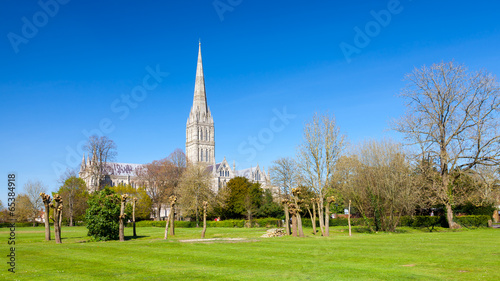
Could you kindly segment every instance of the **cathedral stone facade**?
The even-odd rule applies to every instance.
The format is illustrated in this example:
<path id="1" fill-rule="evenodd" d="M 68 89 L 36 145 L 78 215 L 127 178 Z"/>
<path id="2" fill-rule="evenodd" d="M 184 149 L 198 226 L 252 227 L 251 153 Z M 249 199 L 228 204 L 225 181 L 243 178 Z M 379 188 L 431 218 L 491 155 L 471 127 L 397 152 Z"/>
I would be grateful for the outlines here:
<path id="1" fill-rule="evenodd" d="M 225 186 L 230 179 L 240 176 L 245 177 L 250 181 L 260 183 L 262 188 L 271 188 L 269 176 L 259 165 L 241 170 L 237 170 L 233 161 L 232 168 L 224 156 L 223 162 L 216 163 L 215 158 L 215 130 L 214 121 L 208 104 L 206 95 L 201 50 L 201 43 L 199 47 L 193 102 L 186 125 L 186 148 L 185 152 L 187 160 L 191 163 L 205 163 L 209 172 L 213 174 L 213 184 L 212 188 L 216 192 L 221 188 Z M 136 187 L 136 171 L 142 164 L 118 163 L 107 163 L 105 182 L 112 186 L 120 184 L 129 184 Z M 84 156 L 81 165 L 79 175 L 86 183 L 89 190 L 94 192 L 97 188 L 97 183 L 96 179 L 92 177 L 92 170 L 95 164 L 91 159 L 96 158 L 89 155 L 86 161 Z"/>

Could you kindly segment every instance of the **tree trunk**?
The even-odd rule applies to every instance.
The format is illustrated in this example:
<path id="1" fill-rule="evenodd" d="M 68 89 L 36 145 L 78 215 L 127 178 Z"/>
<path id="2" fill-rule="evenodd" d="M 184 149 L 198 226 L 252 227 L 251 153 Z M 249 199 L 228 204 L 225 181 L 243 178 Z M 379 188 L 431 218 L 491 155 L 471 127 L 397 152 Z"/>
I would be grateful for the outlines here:
<path id="1" fill-rule="evenodd" d="M 50 209 L 49 202 L 51 201 L 44 203 L 45 207 L 45 212 L 44 216 L 45 224 L 45 239 L 46 241 L 50 241 L 51 239 L 49 216 Z"/>
<path id="2" fill-rule="evenodd" d="M 297 237 L 297 218 L 296 214 L 292 214 L 292 235 L 293 237 Z"/>
<path id="3" fill-rule="evenodd" d="M 313 234 L 315 235 L 317 231 L 316 228 L 316 209 L 315 204 L 316 203 L 312 202 L 313 212 L 311 219 L 313 230 Z"/>
<path id="4" fill-rule="evenodd" d="M 59 217 L 59 226 L 62 227 L 62 222 L 63 214 L 63 210 L 61 210 L 61 215 Z"/>
<path id="5" fill-rule="evenodd" d="M 173 203 L 171 206 L 170 217 L 169 215 L 170 224 L 169 235 L 174 236 L 175 236 L 175 223 L 174 225 L 175 217 L 175 206 Z"/>
<path id="6" fill-rule="evenodd" d="M 285 223 L 286 235 L 290 235 L 291 234 L 290 227 L 290 219 L 288 206 L 285 202 L 284 206 L 285 216 Z"/>
<path id="7" fill-rule="evenodd" d="M 70 201 L 68 205 L 69 209 L 69 225 L 70 227 L 74 226 L 73 223 L 73 200 L 71 195 L 70 194 L 69 199 Z"/>
<path id="8" fill-rule="evenodd" d="M 350 219 L 351 215 L 350 208 L 351 210 L 351 200 L 349 200 L 348 213 L 348 220 L 349 232 L 349 236 L 352 236 L 351 229 L 351 223 Z"/>
<path id="9" fill-rule="evenodd" d="M 330 212 L 330 204 L 327 199 L 327 202 L 325 208 L 325 216 L 324 220 L 325 234 L 324 236 L 329 236 L 329 230 Z"/>
<path id="10" fill-rule="evenodd" d="M 166 220 L 165 232 L 164 237 L 165 241 L 168 237 L 168 233 L 169 227 L 170 218 L 169 218 L 172 214 L 172 212 L 170 212 L 170 213 Z"/>
<path id="11" fill-rule="evenodd" d="M 197 205 L 196 210 L 196 226 L 198 229 L 199 225 L 199 212 L 198 207 L 196 202 L 196 207 Z"/>
<path id="12" fill-rule="evenodd" d="M 451 204 L 447 203 L 445 204 L 446 210 L 446 216 L 448 224 L 450 229 L 457 229 L 461 227 L 456 223 L 453 220 L 453 212 Z"/>
<path id="13" fill-rule="evenodd" d="M 161 205 L 159 202 L 157 208 L 156 212 L 156 216 L 155 220 L 158 221 L 160 221 L 161 209 Z"/>
<path id="14" fill-rule="evenodd" d="M 204 202 L 204 206 L 203 221 L 203 228 L 201 236 L 201 238 L 205 238 L 206 228 L 206 212 L 207 206 L 206 202 Z"/>
<path id="15" fill-rule="evenodd" d="M 62 204 L 63 202 L 61 197 L 57 193 L 54 197 L 54 200 L 55 204 L 53 205 L 54 211 L 54 218 L 53 216 L 54 225 L 55 239 L 57 244 L 58 244 L 62 243 L 61 238 L 60 218 L 63 206 Z"/>
<path id="16" fill-rule="evenodd" d="M 297 212 L 297 224 L 299 237 L 305 237 L 303 231 L 302 225 L 301 216 L 299 212 Z"/>
<path id="17" fill-rule="evenodd" d="M 124 216 L 125 207 L 125 203 L 127 198 L 127 194 L 122 194 L 124 195 L 121 195 L 120 217 L 119 218 L 119 241 L 125 241 L 124 234 L 124 222 L 125 214 Z"/>
<path id="18" fill-rule="evenodd" d="M 59 219 L 59 223 L 58 221 L 59 225 L 59 235 L 61 239 L 62 220 L 63 215 L 63 211 L 62 207 L 60 212 Z"/>
<path id="19" fill-rule="evenodd" d="M 318 203 L 317 201 L 318 213 L 318 218 L 320 227 L 321 235 L 324 236 L 325 236 L 324 230 L 323 217 L 322 199 L 319 199 Z"/>
<path id="20" fill-rule="evenodd" d="M 133 233 L 133 237 L 136 237 L 137 236 L 136 233 L 135 215 L 135 210 L 137 198 L 134 198 L 133 201 L 133 210 L 132 217 Z"/>

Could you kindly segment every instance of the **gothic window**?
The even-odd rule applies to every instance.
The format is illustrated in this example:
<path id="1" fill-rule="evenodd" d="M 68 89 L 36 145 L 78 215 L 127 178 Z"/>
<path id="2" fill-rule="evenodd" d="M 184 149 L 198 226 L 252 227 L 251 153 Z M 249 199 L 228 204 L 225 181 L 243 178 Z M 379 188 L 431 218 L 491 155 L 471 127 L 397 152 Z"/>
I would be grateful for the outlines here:
<path id="1" fill-rule="evenodd" d="M 206 127 L 205 130 L 205 140 L 208 140 L 207 131 Z"/>
<path id="2" fill-rule="evenodd" d="M 201 149 L 200 152 L 200 161 L 203 161 L 203 149 Z"/>
<path id="3" fill-rule="evenodd" d="M 204 130 L 200 129 L 200 140 L 203 140 L 203 131 Z"/>
<path id="4" fill-rule="evenodd" d="M 206 149 L 205 152 L 205 158 L 207 162 L 209 161 L 208 156 L 208 149 Z"/>

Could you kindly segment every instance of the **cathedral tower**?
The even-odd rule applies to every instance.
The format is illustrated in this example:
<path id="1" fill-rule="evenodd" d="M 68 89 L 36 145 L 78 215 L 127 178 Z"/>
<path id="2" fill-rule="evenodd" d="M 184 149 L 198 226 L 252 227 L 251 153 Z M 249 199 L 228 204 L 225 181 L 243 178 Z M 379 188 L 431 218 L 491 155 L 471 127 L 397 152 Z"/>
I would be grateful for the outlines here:
<path id="1" fill-rule="evenodd" d="M 186 158 L 192 163 L 204 162 L 208 164 L 212 164 L 215 163 L 215 149 L 214 122 L 210 110 L 207 104 L 207 99 L 205 89 L 201 50 L 201 44 L 200 42 L 198 57 L 196 75 L 193 104 L 187 121 L 186 130 Z"/>

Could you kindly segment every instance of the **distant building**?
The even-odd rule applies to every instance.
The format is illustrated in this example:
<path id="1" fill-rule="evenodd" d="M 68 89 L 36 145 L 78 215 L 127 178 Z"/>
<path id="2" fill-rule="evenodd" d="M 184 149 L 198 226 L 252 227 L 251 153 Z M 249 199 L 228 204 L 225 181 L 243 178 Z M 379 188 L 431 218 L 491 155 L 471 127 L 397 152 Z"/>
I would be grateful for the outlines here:
<path id="1" fill-rule="evenodd" d="M 236 170 L 234 162 L 231 168 L 225 157 L 222 162 L 216 164 L 215 157 L 215 127 L 213 118 L 207 102 L 200 43 L 199 49 L 193 102 L 186 126 L 186 157 L 190 163 L 205 163 L 213 176 L 213 184 L 212 188 L 216 192 L 221 188 L 225 186 L 230 179 L 240 176 L 245 177 L 250 181 L 260 183 L 262 188 L 271 188 L 269 175 L 257 165 L 246 169 Z M 108 163 L 106 169 L 105 182 L 111 186 L 122 184 L 129 184 L 137 188 L 137 181 L 136 170 L 142 166 L 141 164 L 119 163 Z M 96 157 L 89 155 L 86 160 L 84 155 L 83 157 L 79 173 L 79 177 L 85 181 L 90 191 L 95 191 L 98 186 L 97 180 L 92 177 L 92 171 L 97 163 Z"/>

